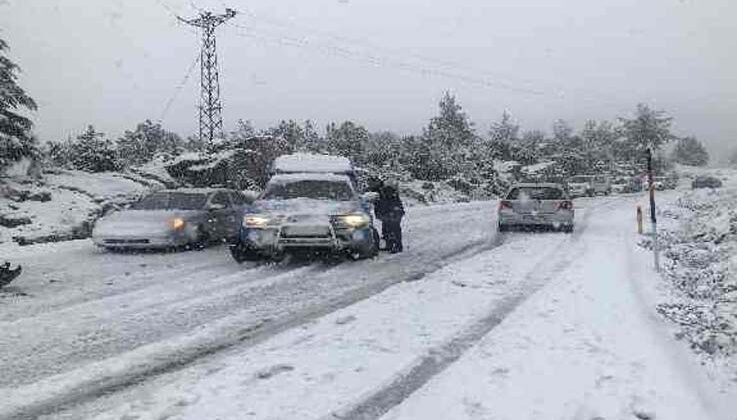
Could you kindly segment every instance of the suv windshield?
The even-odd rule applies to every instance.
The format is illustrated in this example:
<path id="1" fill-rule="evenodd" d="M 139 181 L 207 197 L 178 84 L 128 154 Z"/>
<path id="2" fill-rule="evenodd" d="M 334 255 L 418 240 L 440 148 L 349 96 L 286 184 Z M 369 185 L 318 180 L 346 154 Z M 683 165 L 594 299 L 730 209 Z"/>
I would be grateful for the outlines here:
<path id="1" fill-rule="evenodd" d="M 353 191 L 348 183 L 335 181 L 313 180 L 303 180 L 299 181 L 286 183 L 273 183 L 268 185 L 263 195 L 262 199 L 271 200 L 305 198 L 324 200 L 348 201 L 354 198 Z"/>
<path id="2" fill-rule="evenodd" d="M 558 200 L 563 198 L 563 193 L 561 189 L 550 187 L 518 187 L 520 188 L 515 188 L 510 191 L 507 197 L 508 200 Z"/>
<path id="3" fill-rule="evenodd" d="M 207 194 L 183 193 L 156 193 L 146 197 L 134 205 L 132 209 L 141 210 L 198 210 L 203 208 L 207 200 Z"/>

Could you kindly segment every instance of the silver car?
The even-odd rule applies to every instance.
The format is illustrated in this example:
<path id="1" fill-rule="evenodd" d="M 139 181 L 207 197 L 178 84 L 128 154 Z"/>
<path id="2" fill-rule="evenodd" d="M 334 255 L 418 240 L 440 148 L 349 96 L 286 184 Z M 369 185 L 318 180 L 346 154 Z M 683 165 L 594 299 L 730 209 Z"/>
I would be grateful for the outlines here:
<path id="1" fill-rule="evenodd" d="M 570 196 L 574 198 L 588 196 L 593 196 L 592 180 L 593 176 L 583 175 L 579 175 L 571 178 L 567 181 L 568 189 Z"/>
<path id="2" fill-rule="evenodd" d="M 499 204 L 498 215 L 498 231 L 504 232 L 514 228 L 524 227 L 529 228 L 548 227 L 568 232 L 572 232 L 574 228 L 574 210 L 573 205 L 563 185 L 551 183 L 536 183 L 532 184 L 518 184 L 513 186 Z"/>
<path id="3" fill-rule="evenodd" d="M 202 247 L 212 242 L 226 240 L 236 236 L 240 225 L 240 216 L 248 202 L 247 198 L 240 192 L 226 189 L 179 189 L 161 191 L 150 194 L 128 209 L 110 214 L 98 220 L 93 230 L 92 241 L 98 246 L 110 249 L 136 249 L 177 247 L 190 245 Z"/>
<path id="4" fill-rule="evenodd" d="M 606 175 L 596 175 L 591 178 L 591 188 L 593 195 L 610 195 L 612 192 L 612 185 L 610 177 Z"/>

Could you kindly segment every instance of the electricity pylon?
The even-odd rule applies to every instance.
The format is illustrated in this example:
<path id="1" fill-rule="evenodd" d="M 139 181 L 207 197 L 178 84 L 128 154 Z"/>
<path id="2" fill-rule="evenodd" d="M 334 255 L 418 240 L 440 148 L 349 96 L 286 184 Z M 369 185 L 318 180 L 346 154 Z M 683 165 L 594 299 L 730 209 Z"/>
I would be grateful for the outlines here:
<path id="1" fill-rule="evenodd" d="M 201 68 L 201 85 L 199 111 L 199 138 L 212 148 L 214 138 L 223 138 L 222 106 L 220 100 L 220 92 L 217 59 L 215 30 L 217 26 L 232 18 L 236 15 L 236 10 L 226 8 L 225 13 L 217 15 L 207 11 L 201 11 L 199 17 L 192 19 L 177 18 L 182 22 L 202 29 L 202 40 L 200 64 Z"/>

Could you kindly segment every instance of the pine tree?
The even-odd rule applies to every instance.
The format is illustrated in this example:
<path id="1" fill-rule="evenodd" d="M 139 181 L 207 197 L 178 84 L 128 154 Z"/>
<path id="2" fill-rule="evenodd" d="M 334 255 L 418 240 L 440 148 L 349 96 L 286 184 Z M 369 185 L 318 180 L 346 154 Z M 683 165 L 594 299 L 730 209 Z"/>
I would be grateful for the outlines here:
<path id="1" fill-rule="evenodd" d="M 513 122 L 511 114 L 505 110 L 500 121 L 492 122 L 489 132 L 489 137 L 492 142 L 509 144 L 515 142 L 519 139 L 518 135 L 520 129 L 519 125 Z"/>
<path id="2" fill-rule="evenodd" d="M 678 140 L 672 156 L 676 162 L 686 165 L 693 166 L 706 166 L 709 161 L 709 154 L 702 144 L 694 137 L 685 137 Z"/>
<path id="3" fill-rule="evenodd" d="M 167 153 L 172 154 L 177 153 L 183 144 L 181 139 L 177 134 L 167 131 L 162 128 L 161 124 L 147 120 L 137 125 L 135 131 L 126 131 L 122 137 L 118 139 L 116 145 L 120 159 L 128 164 L 136 165 L 149 162 L 159 153 Z"/>
<path id="4" fill-rule="evenodd" d="M 111 141 L 105 138 L 103 133 L 97 132 L 91 124 L 85 131 L 77 137 L 77 141 L 72 146 L 72 164 L 75 169 L 91 172 L 95 172 L 114 171 L 119 169 L 116 152 Z"/>
<path id="5" fill-rule="evenodd" d="M 70 137 L 65 140 L 59 141 L 48 141 L 43 148 L 43 153 L 48 162 L 54 166 L 62 168 L 73 169 L 72 158 L 74 154 L 74 140 Z"/>
<path id="6" fill-rule="evenodd" d="M 432 118 L 425 134 L 435 143 L 448 150 L 453 150 L 459 147 L 467 146 L 471 143 L 475 136 L 473 125 L 470 121 L 460 105 L 456 102 L 456 98 L 447 91 L 439 103 L 439 115 Z"/>
<path id="7" fill-rule="evenodd" d="M 473 125 L 454 97 L 447 91 L 439 103 L 439 114 L 432 118 L 428 126 L 424 131 L 419 143 L 413 145 L 420 154 L 419 160 L 425 161 L 425 168 L 416 168 L 416 172 L 423 174 L 421 179 L 431 180 L 435 181 L 449 178 L 468 170 L 471 166 L 468 160 L 471 147 L 476 137 Z"/>
<path id="8" fill-rule="evenodd" d="M 35 137 L 31 134 L 32 124 L 30 119 L 20 114 L 21 110 L 32 111 L 37 109 L 36 103 L 17 83 L 17 73 L 20 68 L 5 55 L 9 45 L 0 38 L 0 173 L 11 164 L 25 157 L 35 157 L 38 153 Z"/>
<path id="9" fill-rule="evenodd" d="M 305 134 L 303 129 L 300 124 L 293 120 L 287 120 L 289 121 L 281 120 L 278 126 L 267 129 L 266 134 L 276 137 L 280 137 L 284 139 L 288 145 L 291 152 L 302 148 L 305 142 L 304 139 Z"/>
<path id="10" fill-rule="evenodd" d="M 304 144 L 298 146 L 298 151 L 319 152 L 324 148 L 324 140 L 317 131 L 313 122 L 309 119 L 304 122 L 303 126 L 304 136 Z"/>
<path id="11" fill-rule="evenodd" d="M 258 134 L 257 130 L 254 128 L 250 120 L 245 120 L 239 119 L 237 125 L 237 129 L 229 134 L 227 138 L 225 147 L 228 148 L 241 147 L 246 143 L 252 138 L 257 136 Z"/>
<path id="12" fill-rule="evenodd" d="M 630 159 L 640 159 L 641 157 L 648 148 L 658 149 L 675 138 L 670 130 L 672 118 L 668 116 L 662 111 L 653 110 L 644 104 L 638 104 L 634 118 L 619 118 L 621 125 L 621 131 L 625 140 L 624 145 L 627 149 L 628 154 Z"/>
<path id="13" fill-rule="evenodd" d="M 356 124 L 351 121 L 346 121 L 338 126 L 334 123 L 330 123 L 327 127 L 326 132 L 326 143 L 327 151 L 332 154 L 348 157 L 355 160 L 360 159 L 363 154 L 365 147 L 369 137 L 369 133 L 367 129 L 360 125 Z"/>

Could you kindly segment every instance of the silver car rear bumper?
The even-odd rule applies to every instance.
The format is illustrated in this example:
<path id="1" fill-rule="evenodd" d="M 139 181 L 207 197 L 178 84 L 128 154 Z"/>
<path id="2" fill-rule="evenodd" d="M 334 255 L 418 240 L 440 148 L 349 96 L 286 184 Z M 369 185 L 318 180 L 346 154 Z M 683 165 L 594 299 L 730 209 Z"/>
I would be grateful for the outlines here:
<path id="1" fill-rule="evenodd" d="M 500 212 L 498 218 L 499 225 L 508 226 L 572 226 L 574 222 L 575 211 L 567 210 L 560 210 L 553 213 L 522 214 L 514 212 Z"/>

